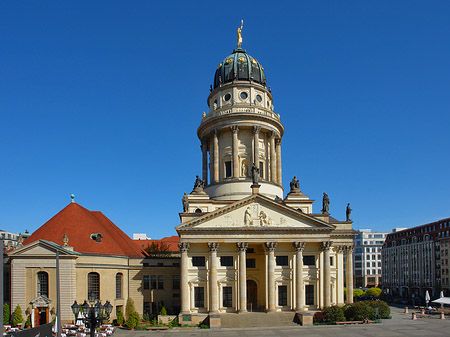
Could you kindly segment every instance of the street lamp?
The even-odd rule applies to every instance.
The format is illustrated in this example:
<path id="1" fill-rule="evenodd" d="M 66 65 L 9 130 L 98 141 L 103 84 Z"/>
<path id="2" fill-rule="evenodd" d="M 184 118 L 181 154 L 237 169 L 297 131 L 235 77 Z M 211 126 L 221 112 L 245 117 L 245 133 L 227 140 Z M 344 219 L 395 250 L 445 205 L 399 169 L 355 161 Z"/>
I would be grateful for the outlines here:
<path id="1" fill-rule="evenodd" d="M 83 319 L 86 324 L 90 329 L 90 337 L 95 337 L 95 330 L 101 323 L 105 319 L 104 315 L 106 314 L 106 318 L 108 319 L 112 311 L 113 307 L 107 300 L 104 306 L 99 299 L 94 305 L 95 299 L 95 294 L 90 293 L 89 296 L 89 301 L 91 304 L 90 306 L 85 299 L 84 303 L 81 306 L 82 316 L 83 314 Z M 75 315 L 75 323 L 80 309 L 80 305 L 75 301 L 73 305 L 71 306 L 73 314 Z"/>

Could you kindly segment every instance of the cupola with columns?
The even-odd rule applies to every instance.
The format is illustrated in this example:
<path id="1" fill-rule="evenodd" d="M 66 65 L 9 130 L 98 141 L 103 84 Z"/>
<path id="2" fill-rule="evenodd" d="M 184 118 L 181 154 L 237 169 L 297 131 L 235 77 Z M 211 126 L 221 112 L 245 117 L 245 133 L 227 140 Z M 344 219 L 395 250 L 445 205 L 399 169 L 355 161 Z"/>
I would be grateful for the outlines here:
<path id="1" fill-rule="evenodd" d="M 266 79 L 262 65 L 239 46 L 219 64 L 214 77 L 214 84 L 208 97 L 209 114 L 205 114 L 197 131 L 198 136 L 201 142 L 202 156 L 202 178 L 206 184 L 204 190 L 213 200 L 238 200 L 251 194 L 251 169 L 254 163 L 259 170 L 260 193 L 272 199 L 283 197 L 281 162 L 281 141 L 284 131 L 279 115 L 274 112 L 272 92 L 266 88 Z"/>

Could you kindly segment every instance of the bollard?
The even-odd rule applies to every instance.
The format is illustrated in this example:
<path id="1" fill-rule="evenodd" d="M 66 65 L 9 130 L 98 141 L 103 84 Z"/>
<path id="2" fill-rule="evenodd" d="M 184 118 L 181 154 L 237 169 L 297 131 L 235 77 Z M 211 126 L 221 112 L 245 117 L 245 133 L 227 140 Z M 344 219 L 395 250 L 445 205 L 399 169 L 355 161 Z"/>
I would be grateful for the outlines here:
<path id="1" fill-rule="evenodd" d="M 405 307 L 405 309 L 404 313 L 409 313 L 409 311 L 408 307 Z"/>
<path id="2" fill-rule="evenodd" d="M 412 315 L 412 320 L 417 320 L 417 317 L 415 312 L 413 312 Z"/>
<path id="3" fill-rule="evenodd" d="M 425 308 L 422 308 L 421 310 L 421 314 L 424 315 L 425 313 Z"/>
<path id="4" fill-rule="evenodd" d="M 440 312 L 440 319 L 444 319 L 443 320 L 445 319 L 445 315 L 444 312 Z"/>

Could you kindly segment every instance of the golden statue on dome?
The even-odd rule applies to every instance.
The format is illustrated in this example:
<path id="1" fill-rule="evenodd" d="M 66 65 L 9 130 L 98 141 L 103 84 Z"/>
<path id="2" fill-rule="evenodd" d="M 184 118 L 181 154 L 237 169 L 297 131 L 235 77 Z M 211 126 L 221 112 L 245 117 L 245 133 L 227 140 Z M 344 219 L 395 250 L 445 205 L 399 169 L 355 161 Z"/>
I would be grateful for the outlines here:
<path id="1" fill-rule="evenodd" d="M 241 20 L 241 27 L 237 29 L 237 47 L 240 48 L 241 48 L 242 42 L 242 36 L 241 32 L 243 27 L 243 20 Z"/>

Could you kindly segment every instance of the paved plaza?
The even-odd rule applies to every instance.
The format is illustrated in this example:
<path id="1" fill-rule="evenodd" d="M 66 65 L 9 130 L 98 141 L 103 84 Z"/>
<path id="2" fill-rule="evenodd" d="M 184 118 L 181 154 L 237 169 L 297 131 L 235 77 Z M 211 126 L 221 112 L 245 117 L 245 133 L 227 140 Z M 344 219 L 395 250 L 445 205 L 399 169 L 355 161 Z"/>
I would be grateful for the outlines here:
<path id="1" fill-rule="evenodd" d="M 122 329 L 116 330 L 115 337 L 175 336 L 199 336 L 203 337 L 212 336 L 224 337 L 271 336 L 283 336 L 328 337 L 387 336 L 391 337 L 402 336 L 450 336 L 450 317 L 445 320 L 440 320 L 437 315 L 422 317 L 415 321 L 411 320 L 411 313 L 405 314 L 401 308 L 391 307 L 392 319 L 386 320 L 379 324 L 339 326 L 332 325 L 328 326 L 294 327 L 252 328 L 241 328 L 237 329 L 231 328 L 223 329 L 207 330 L 192 328 L 173 329 L 164 331 L 131 331 Z"/>

